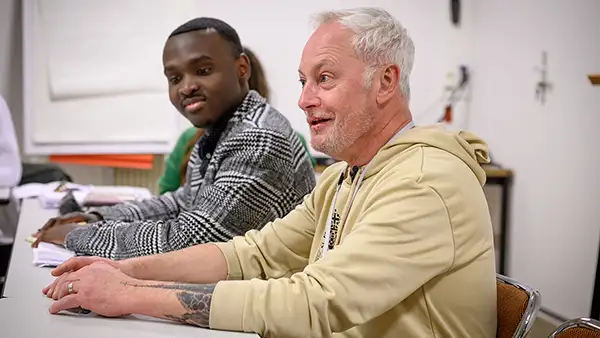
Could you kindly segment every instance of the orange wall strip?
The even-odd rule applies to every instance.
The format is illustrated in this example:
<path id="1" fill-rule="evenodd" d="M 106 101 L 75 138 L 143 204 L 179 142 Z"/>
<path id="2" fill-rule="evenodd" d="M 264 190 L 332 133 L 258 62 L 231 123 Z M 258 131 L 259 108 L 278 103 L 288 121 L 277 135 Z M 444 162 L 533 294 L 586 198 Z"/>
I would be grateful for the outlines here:
<path id="1" fill-rule="evenodd" d="M 150 154 L 90 154 L 88 155 L 50 155 L 49 158 L 50 162 L 57 163 L 73 164 L 95 166 L 110 167 L 121 168 L 142 169 L 149 170 L 153 168 L 153 161 L 154 155 Z"/>

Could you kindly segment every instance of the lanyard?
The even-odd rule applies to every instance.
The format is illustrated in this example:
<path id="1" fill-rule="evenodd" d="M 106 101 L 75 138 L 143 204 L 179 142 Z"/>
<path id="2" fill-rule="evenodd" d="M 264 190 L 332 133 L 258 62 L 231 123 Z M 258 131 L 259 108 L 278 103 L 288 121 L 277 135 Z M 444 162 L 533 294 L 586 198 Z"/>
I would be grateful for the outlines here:
<path id="1" fill-rule="evenodd" d="M 334 217 L 335 207 L 340 190 L 344 180 L 344 175 L 348 168 L 348 164 L 343 170 L 342 170 L 334 196 L 332 202 L 330 206 L 329 216 L 326 223 L 325 236 L 322 252 L 321 258 L 324 258 L 329 249 L 329 243 L 331 236 L 332 218 Z M 348 215 L 355 198 L 368 169 L 372 161 L 370 161 L 364 169 L 360 175 L 345 214 Z M 396 140 L 401 133 L 414 127 L 414 124 L 411 120 L 409 123 L 396 133 L 394 137 L 387 142 L 386 146 Z M 347 218 L 347 216 L 343 221 L 338 228 L 339 232 L 343 227 Z"/>

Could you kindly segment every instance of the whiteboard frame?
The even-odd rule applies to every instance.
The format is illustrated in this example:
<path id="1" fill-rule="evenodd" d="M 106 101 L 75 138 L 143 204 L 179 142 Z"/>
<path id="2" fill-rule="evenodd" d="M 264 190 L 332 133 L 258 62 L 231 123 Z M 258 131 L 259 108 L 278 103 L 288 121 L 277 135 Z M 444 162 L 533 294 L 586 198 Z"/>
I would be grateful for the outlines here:
<path id="1" fill-rule="evenodd" d="M 28 155 L 47 155 L 70 154 L 168 154 L 172 149 L 174 145 L 175 134 L 172 140 L 164 142 L 147 142 L 143 141 L 137 142 L 99 143 L 58 143 L 60 142 L 43 143 L 33 142 L 33 133 L 31 121 L 35 116 L 32 111 L 32 104 L 33 96 L 31 90 L 34 79 L 34 75 L 32 69 L 33 61 L 36 50 L 34 42 L 35 33 L 34 24 L 34 20 L 35 0 L 24 0 L 22 3 L 22 33 L 23 83 L 23 137 L 24 153 Z M 172 130 L 176 134 L 179 130 Z M 175 119 L 179 116 L 175 115 Z"/>

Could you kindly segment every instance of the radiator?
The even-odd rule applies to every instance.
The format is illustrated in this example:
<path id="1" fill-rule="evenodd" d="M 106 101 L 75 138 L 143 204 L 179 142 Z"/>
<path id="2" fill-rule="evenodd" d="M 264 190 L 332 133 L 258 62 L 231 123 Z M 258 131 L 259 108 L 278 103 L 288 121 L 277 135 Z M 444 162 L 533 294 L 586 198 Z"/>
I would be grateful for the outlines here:
<path id="1" fill-rule="evenodd" d="M 114 185 L 142 187 L 149 189 L 154 194 L 158 194 L 158 180 L 163 173 L 165 168 L 165 155 L 155 155 L 152 169 L 148 170 L 137 169 L 117 168 L 114 169 Z"/>

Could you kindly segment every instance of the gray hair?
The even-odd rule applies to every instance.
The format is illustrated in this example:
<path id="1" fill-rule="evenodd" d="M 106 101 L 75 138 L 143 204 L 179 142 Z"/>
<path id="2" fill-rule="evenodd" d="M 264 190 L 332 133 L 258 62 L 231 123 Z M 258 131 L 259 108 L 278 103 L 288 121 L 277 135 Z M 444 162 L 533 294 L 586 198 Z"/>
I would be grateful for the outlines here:
<path id="1" fill-rule="evenodd" d="M 345 27 L 353 31 L 354 35 L 352 44 L 358 57 L 362 59 L 367 65 L 365 76 L 366 85 L 370 86 L 374 73 L 378 67 L 388 64 L 396 64 L 400 69 L 400 78 L 399 82 L 400 90 L 408 102 L 410 98 L 410 87 L 409 80 L 414 61 L 415 48 L 412 40 L 400 22 L 384 9 L 372 7 L 363 7 L 352 9 L 329 11 L 316 14 L 313 19 L 313 24 L 315 28 L 332 21 L 336 21 Z"/>

